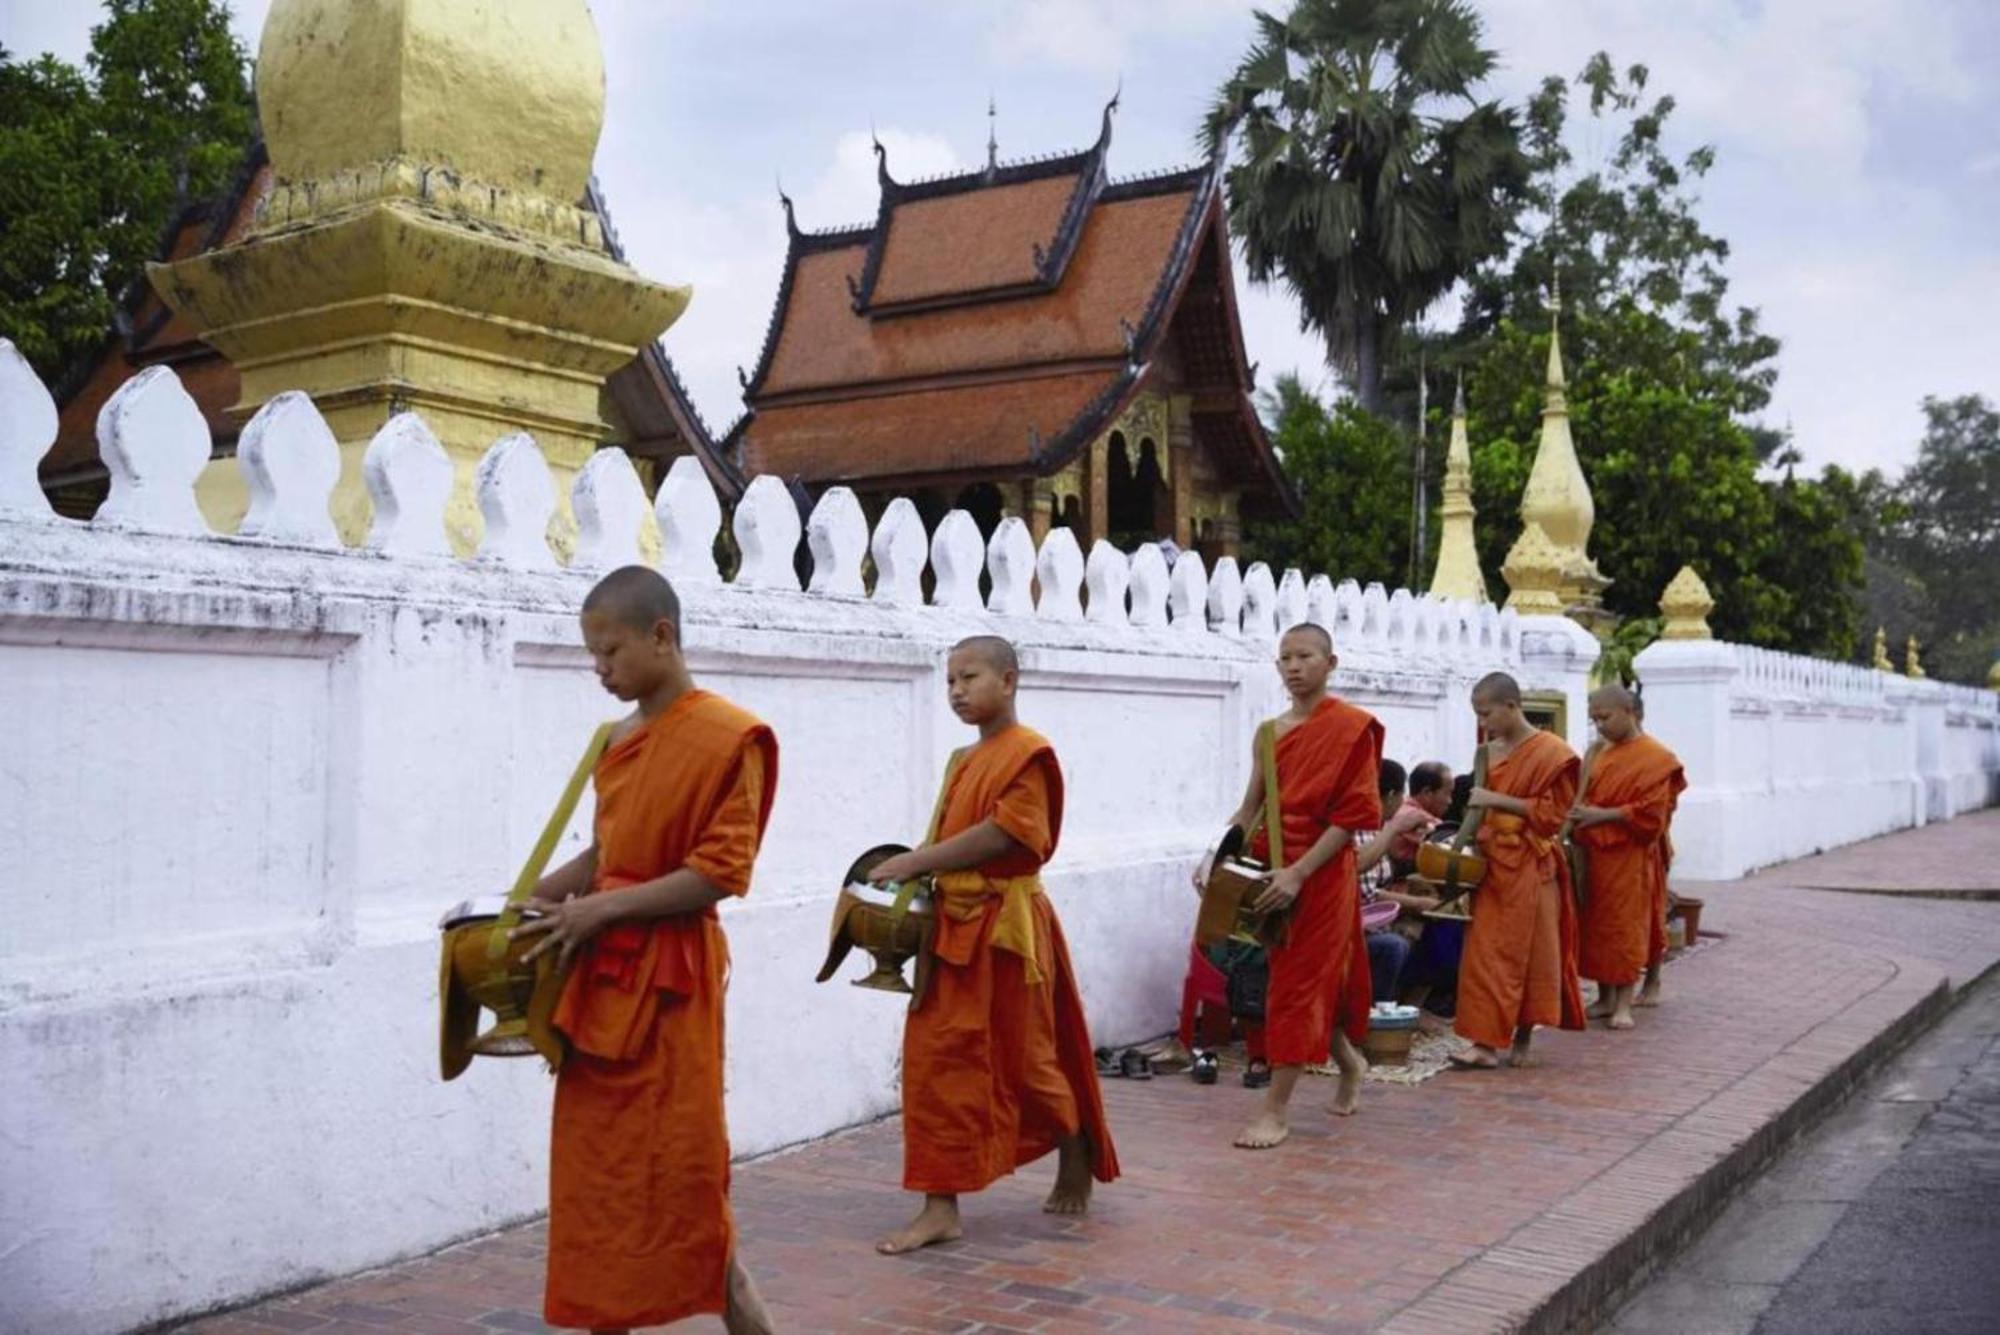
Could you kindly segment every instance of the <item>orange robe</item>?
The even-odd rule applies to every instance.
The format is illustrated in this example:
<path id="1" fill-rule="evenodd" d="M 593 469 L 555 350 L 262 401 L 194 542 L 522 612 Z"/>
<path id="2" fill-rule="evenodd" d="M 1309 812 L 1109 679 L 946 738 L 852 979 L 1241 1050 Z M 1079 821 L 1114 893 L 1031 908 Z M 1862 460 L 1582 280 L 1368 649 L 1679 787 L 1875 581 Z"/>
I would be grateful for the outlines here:
<path id="1" fill-rule="evenodd" d="M 947 777 L 934 839 L 941 841 L 991 819 L 1022 847 L 970 871 L 938 876 L 943 902 L 938 916 L 927 992 L 907 1017 L 903 1049 L 904 1186 L 907 1190 L 938 1194 L 975 1192 L 1046 1153 L 1080 1129 L 1091 1142 L 1095 1178 L 1110 1183 L 1118 1173 L 1081 1000 L 1058 918 L 1035 877 L 1057 846 L 1063 809 L 1063 778 L 1052 748 L 1044 737 L 1017 724 L 961 753 Z"/>
<path id="2" fill-rule="evenodd" d="M 1487 876 L 1476 891 L 1459 974 L 1455 1031 L 1467 1040 L 1493 1048 L 1507 1047 L 1520 1027 L 1546 1024 L 1581 1030 L 1585 1024 L 1576 970 L 1576 922 L 1567 862 L 1559 846 L 1560 829 L 1575 799 L 1580 761 L 1567 744 L 1549 732 L 1536 732 L 1489 768 L 1487 788 L 1529 802 L 1527 818 L 1489 809 L 1479 829 L 1478 844 L 1488 863 Z"/>
<path id="3" fill-rule="evenodd" d="M 697 913 L 611 927 L 582 950 L 553 1018 L 571 1047 L 557 1077 L 553 1119 L 545 1321 L 564 1327 L 637 1327 L 723 1311 L 735 1233 L 729 1205 L 730 1153 L 724 1114 L 723 1006 L 730 955 L 713 906 Z M 717 696 L 694 689 L 608 747 L 595 769 L 597 861 L 593 892 L 611 892 L 690 867 L 729 895 L 745 894 L 777 783 L 777 747 L 769 727 Z"/>
<path id="4" fill-rule="evenodd" d="M 1622 986 L 1637 982 L 1648 961 L 1656 932 L 1663 934 L 1665 864 L 1661 847 L 1678 793 L 1686 787 L 1683 771 L 1673 752 L 1643 733 L 1599 752 L 1583 800 L 1586 805 L 1619 809 L 1624 818 L 1577 829 L 1572 837 L 1585 849 L 1589 884 L 1581 918 L 1578 973 L 1605 985 Z"/>
<path id="5" fill-rule="evenodd" d="M 1290 913 L 1284 943 L 1270 949 L 1262 1053 L 1273 1066 L 1325 1063 L 1336 1019 L 1356 1044 L 1366 1037 L 1371 999 L 1371 980 L 1362 925 L 1355 850 L 1351 840 L 1306 881 Z M 1359 831 L 1381 827 L 1382 819 L 1378 783 L 1383 727 L 1371 714 L 1329 696 L 1276 743 L 1280 819 L 1286 863 L 1299 860 L 1330 826 Z M 1250 842 L 1253 856 L 1269 858 L 1268 839 L 1260 823 Z"/>

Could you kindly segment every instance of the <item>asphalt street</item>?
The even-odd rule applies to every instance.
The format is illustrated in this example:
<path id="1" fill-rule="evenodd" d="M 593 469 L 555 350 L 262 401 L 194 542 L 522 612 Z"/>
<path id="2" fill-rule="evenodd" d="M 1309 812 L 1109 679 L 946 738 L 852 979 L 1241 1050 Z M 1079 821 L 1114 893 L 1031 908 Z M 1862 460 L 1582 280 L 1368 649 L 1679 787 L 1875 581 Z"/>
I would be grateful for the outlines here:
<path id="1" fill-rule="evenodd" d="M 2000 977 L 1990 977 L 1731 1203 L 1707 1231 L 1626 1303 L 1606 1327 L 1623 1335 L 1987 1335 L 2000 1329 Z"/>

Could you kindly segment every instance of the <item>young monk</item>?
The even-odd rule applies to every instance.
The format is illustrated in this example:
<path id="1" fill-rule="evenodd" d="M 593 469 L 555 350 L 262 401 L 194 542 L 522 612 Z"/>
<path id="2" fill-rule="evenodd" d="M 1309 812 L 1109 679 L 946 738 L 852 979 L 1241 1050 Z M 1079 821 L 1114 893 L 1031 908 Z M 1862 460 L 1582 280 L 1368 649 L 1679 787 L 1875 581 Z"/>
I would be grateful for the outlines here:
<path id="1" fill-rule="evenodd" d="M 737 1255 L 729 1201 L 730 1153 L 724 1118 L 723 1010 L 729 955 L 715 905 L 746 890 L 777 782 L 777 747 L 771 730 L 746 712 L 695 686 L 682 653 L 678 597 L 659 573 L 635 566 L 613 571 L 590 592 L 581 609 L 582 636 L 603 688 L 636 709 L 617 724 L 594 773 L 596 805 L 592 846 L 539 883 L 531 905 L 541 913 L 513 934 L 540 937 L 530 956 L 552 951 L 573 968 L 553 1018 L 570 1049 L 557 1076 L 553 1119 L 546 1322 L 612 1333 L 717 1312 L 731 1332 L 767 1332 L 772 1328 L 755 1287 Z"/>
<path id="2" fill-rule="evenodd" d="M 1591 694 L 1589 714 L 1603 741 L 1592 767 L 1588 786 L 1570 815 L 1575 840 L 1585 848 L 1588 882 L 1579 941 L 1579 973 L 1597 982 L 1601 995 L 1591 1014 L 1616 1031 L 1634 1027 L 1631 1011 L 1642 972 L 1646 967 L 1664 897 L 1664 866 L 1659 849 L 1678 793 L 1686 787 L 1681 765 L 1669 748 L 1639 731 L 1631 692 L 1621 685 L 1606 685 Z"/>
<path id="3" fill-rule="evenodd" d="M 1231 823 L 1251 831 L 1250 854 L 1281 863 L 1252 908 L 1289 915 L 1283 942 L 1270 948 L 1263 1047 L 1273 1072 L 1263 1106 L 1233 1142 L 1243 1149 L 1268 1149 L 1289 1136 L 1288 1104 L 1305 1065 L 1325 1063 L 1331 1051 L 1341 1073 L 1332 1111 L 1341 1117 L 1354 1113 L 1367 1064 L 1356 1046 L 1366 1037 L 1371 999 L 1370 974 L 1362 925 L 1353 831 L 1379 828 L 1383 818 L 1377 783 L 1384 729 L 1373 716 L 1328 694 L 1327 681 L 1337 661 L 1329 634 L 1315 623 L 1291 627 L 1280 639 L 1277 666 L 1292 702 L 1274 724 L 1281 859 L 1275 859 L 1263 824 L 1264 764 L 1254 743 L 1249 784 Z"/>
<path id="4" fill-rule="evenodd" d="M 1110 1183 L 1119 1167 L 1106 1122 L 1091 1043 L 1064 936 L 1037 874 L 1058 845 L 1063 809 L 1063 778 L 1051 744 L 1015 718 L 1018 658 L 1006 639 L 980 635 L 960 642 L 950 653 L 947 670 L 950 705 L 960 720 L 979 729 L 979 742 L 955 754 L 946 772 L 931 841 L 883 861 L 870 875 L 876 882 L 900 882 L 932 873 L 938 913 L 927 992 L 907 1016 L 903 1052 L 904 1187 L 926 1198 L 911 1223 L 877 1243 L 882 1254 L 897 1255 L 962 1236 L 958 1196 L 979 1190 L 1054 1149 L 1058 1154 L 1057 1181 L 1043 1208 L 1055 1214 L 1082 1214 L 1089 1204 L 1093 1180 Z"/>
<path id="5" fill-rule="evenodd" d="M 1524 716 L 1519 684 L 1506 673 L 1493 673 L 1475 685 L 1471 702 L 1488 740 L 1487 784 L 1472 790 L 1468 805 L 1486 811 L 1477 838 L 1489 870 L 1477 893 L 1459 972 L 1455 1031 L 1474 1046 L 1451 1061 L 1460 1068 L 1489 1069 L 1500 1065 L 1499 1049 L 1510 1045 L 1513 1065 L 1529 1066 L 1531 1034 L 1538 1024 L 1581 1030 L 1585 1023 L 1576 972 L 1576 925 L 1567 865 L 1558 835 L 1575 797 L 1580 760 L 1564 741 L 1533 726 Z"/>

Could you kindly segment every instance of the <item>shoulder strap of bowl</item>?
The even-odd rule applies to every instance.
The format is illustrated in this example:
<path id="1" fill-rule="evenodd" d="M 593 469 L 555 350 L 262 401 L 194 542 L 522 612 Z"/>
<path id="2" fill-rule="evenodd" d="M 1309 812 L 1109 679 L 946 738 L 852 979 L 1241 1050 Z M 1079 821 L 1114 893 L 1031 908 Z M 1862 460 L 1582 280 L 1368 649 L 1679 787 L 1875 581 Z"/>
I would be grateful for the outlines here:
<path id="1" fill-rule="evenodd" d="M 509 894 L 506 905 L 489 937 L 488 958 L 496 961 L 504 955 L 509 932 L 518 925 L 525 902 L 537 884 L 575 810 L 584 787 L 608 744 L 613 726 L 607 722 L 595 731 Z"/>
<path id="2" fill-rule="evenodd" d="M 954 751 L 948 761 L 924 840 L 926 844 L 936 842 L 947 800 L 958 772 L 972 748 L 968 746 Z M 892 920 L 900 921 L 907 912 L 915 896 L 924 887 L 919 877 L 897 884 L 895 896 L 890 909 Z"/>
<path id="3" fill-rule="evenodd" d="M 1271 865 L 1275 870 L 1287 866 L 1283 844 L 1277 765 L 1275 755 L 1276 725 L 1274 720 L 1268 720 L 1259 727 L 1256 739 L 1256 747 L 1262 772 L 1264 795 L 1262 818 L 1266 831 Z"/>

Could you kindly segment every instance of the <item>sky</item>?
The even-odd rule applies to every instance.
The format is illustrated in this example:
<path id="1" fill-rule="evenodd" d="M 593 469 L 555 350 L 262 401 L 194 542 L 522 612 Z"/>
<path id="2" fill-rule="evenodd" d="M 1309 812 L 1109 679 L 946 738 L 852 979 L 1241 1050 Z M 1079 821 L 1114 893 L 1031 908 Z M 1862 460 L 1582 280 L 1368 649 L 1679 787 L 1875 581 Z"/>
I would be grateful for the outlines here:
<path id="1" fill-rule="evenodd" d="M 1714 145 L 1718 163 L 1700 187 L 1703 223 L 1730 242 L 1733 301 L 1761 309 L 1765 328 L 1784 342 L 1768 424 L 1790 428 L 1807 463 L 1898 469 L 1915 454 L 1923 395 L 2000 394 L 2000 58 L 2000 2 L 1964 0 L 1475 0 L 1502 65 L 1482 94 L 1518 102 L 1548 73 L 1573 75 L 1596 50 L 1651 67 L 1651 89 L 1677 98 L 1669 150 Z M 629 260 L 651 278 L 694 285 L 692 307 L 664 339 L 700 410 L 718 432 L 741 412 L 735 368 L 757 362 L 781 271 L 785 237 L 776 192 L 781 181 L 808 229 L 867 221 L 876 211 L 871 129 L 887 145 L 892 175 L 905 180 L 984 162 L 991 96 L 1002 159 L 1073 149 L 1094 139 L 1103 104 L 1123 86 L 1110 163 L 1114 177 L 1194 162 L 1199 117 L 1252 38 L 1251 5 L 1226 0 L 590 0 L 606 51 L 607 112 L 595 166 Z M 1319 340 L 1299 331 L 1295 306 L 1281 289 L 1257 290 L 1238 271 L 1246 340 L 1262 383 L 1291 368 L 1332 391 Z M 86 0 L 0 0 L 0 44 L 81 60 L 100 7 Z M 252 53 L 268 0 L 232 0 L 237 29 Z M 1612 144 L 1582 131 L 1574 144 L 1580 167 L 1602 160 Z M 1428 318 L 1448 324 L 1456 311 L 1445 303 Z"/>

